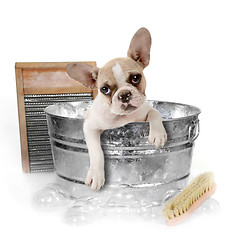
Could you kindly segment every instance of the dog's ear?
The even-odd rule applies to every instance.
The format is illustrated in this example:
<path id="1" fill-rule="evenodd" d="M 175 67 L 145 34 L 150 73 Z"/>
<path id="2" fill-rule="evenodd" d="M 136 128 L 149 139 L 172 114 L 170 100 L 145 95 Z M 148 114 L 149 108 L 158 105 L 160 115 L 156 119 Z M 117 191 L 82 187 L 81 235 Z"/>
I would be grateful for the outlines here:
<path id="1" fill-rule="evenodd" d="M 138 63 L 144 68 L 149 65 L 150 57 L 151 40 L 151 36 L 149 31 L 145 28 L 140 28 L 135 34 L 132 39 L 130 45 L 127 55 Z"/>
<path id="2" fill-rule="evenodd" d="M 99 68 L 92 66 L 88 64 L 82 63 L 72 63 L 67 65 L 66 70 L 69 76 L 73 79 L 92 89 L 95 87 L 98 74 Z"/>

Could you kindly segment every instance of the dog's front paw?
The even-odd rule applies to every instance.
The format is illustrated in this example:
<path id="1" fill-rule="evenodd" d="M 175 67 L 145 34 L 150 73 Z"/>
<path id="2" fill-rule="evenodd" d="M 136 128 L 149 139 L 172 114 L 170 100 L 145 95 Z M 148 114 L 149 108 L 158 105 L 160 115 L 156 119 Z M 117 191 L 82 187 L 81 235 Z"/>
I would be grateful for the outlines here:
<path id="1" fill-rule="evenodd" d="M 162 148 L 167 141 L 167 135 L 165 130 L 163 126 L 162 128 L 158 129 L 152 129 L 150 130 L 149 139 L 149 143 L 154 145 L 157 150 L 161 145 Z"/>
<path id="2" fill-rule="evenodd" d="M 102 168 L 96 168 L 90 167 L 86 178 L 85 183 L 86 185 L 91 186 L 91 189 L 95 191 L 97 191 L 102 187 L 104 186 L 105 180 L 104 173 L 104 169 Z"/>

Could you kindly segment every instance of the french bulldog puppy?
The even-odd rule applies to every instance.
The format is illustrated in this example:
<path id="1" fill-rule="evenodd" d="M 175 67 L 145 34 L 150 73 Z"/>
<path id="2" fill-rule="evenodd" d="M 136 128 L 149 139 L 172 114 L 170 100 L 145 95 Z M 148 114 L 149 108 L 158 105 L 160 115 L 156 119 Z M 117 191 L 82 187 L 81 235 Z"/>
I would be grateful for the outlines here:
<path id="1" fill-rule="evenodd" d="M 67 74 L 73 79 L 92 89 L 97 86 L 99 92 L 92 105 L 85 117 L 83 129 L 88 149 L 90 160 L 90 165 L 85 184 L 91 186 L 91 190 L 98 190 L 104 186 L 105 179 L 104 174 L 104 156 L 100 142 L 100 135 L 105 130 L 119 127 L 131 122 L 149 121 L 150 125 L 149 143 L 154 145 L 156 149 L 164 145 L 167 140 L 167 135 L 162 122 L 162 118 L 159 112 L 149 105 L 146 99 L 145 91 L 146 85 L 146 80 L 143 72 L 144 68 L 148 66 L 150 58 L 151 38 L 149 31 L 145 28 L 140 28 L 135 34 L 132 39 L 128 50 L 127 57 L 114 59 L 105 64 L 102 68 L 99 68 L 82 63 L 72 63 L 67 66 Z"/>

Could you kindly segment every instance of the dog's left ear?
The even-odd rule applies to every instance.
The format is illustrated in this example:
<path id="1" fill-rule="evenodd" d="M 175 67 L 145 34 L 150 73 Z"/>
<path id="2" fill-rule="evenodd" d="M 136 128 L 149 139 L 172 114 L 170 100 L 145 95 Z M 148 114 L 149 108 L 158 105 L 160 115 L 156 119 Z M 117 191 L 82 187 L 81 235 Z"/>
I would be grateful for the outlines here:
<path id="1" fill-rule="evenodd" d="M 127 55 L 138 63 L 144 68 L 149 65 L 150 57 L 151 40 L 151 36 L 149 31 L 145 28 L 140 28 L 135 34 L 132 39 L 130 45 Z"/>
<path id="2" fill-rule="evenodd" d="M 85 63 L 72 63 L 67 65 L 66 70 L 69 76 L 73 79 L 92 89 L 95 87 L 98 74 L 99 68 L 90 65 Z"/>

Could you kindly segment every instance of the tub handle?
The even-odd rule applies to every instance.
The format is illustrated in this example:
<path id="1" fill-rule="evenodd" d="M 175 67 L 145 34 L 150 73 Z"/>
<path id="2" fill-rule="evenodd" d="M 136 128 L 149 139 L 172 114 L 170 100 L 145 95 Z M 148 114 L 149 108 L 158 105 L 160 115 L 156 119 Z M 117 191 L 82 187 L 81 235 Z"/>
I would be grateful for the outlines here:
<path id="1" fill-rule="evenodd" d="M 196 140 L 199 135 L 200 132 L 199 119 L 195 120 L 194 119 L 189 127 L 189 131 L 188 140 L 191 144 L 192 143 Z"/>

